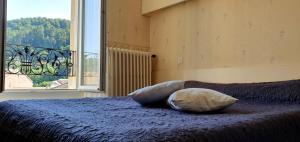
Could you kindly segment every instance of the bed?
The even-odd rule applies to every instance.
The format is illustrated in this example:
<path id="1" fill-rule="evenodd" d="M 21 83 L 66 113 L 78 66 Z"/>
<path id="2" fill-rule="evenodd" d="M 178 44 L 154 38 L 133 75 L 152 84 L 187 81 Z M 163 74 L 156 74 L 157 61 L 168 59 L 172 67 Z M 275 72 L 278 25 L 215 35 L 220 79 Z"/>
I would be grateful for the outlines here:
<path id="1" fill-rule="evenodd" d="M 32 100 L 6 101 L 0 103 L 0 137 L 1 141 L 10 141 L 59 142 L 98 142 L 102 141 L 113 142 L 140 141 L 158 142 L 161 141 L 182 142 L 180 141 L 191 142 L 196 141 L 205 142 L 298 142 L 300 138 L 300 80 L 264 83 L 240 84 L 222 84 L 206 83 L 194 81 L 188 81 L 184 84 L 186 88 L 194 88 L 203 87 L 220 91 L 241 99 L 238 103 L 226 109 L 217 112 L 197 114 L 193 113 L 186 113 L 173 110 L 167 107 L 143 107 L 138 104 L 128 97 L 108 98 L 93 98 L 62 100 Z"/>

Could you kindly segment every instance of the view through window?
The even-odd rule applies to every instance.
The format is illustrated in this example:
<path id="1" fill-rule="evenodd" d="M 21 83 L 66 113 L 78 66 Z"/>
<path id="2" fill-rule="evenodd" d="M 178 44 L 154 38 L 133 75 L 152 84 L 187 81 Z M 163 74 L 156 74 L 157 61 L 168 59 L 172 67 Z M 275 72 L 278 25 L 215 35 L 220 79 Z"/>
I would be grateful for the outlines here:
<path id="1" fill-rule="evenodd" d="M 100 63 L 101 29 L 101 0 L 12 0 L 7 0 L 7 27 L 5 53 L 5 90 L 24 89 L 81 89 L 94 90 L 99 88 L 100 80 Z"/>
<path id="2" fill-rule="evenodd" d="M 81 85 L 84 86 L 94 86 L 98 84 L 99 84 L 99 69 L 100 56 L 99 58 L 100 46 L 100 20 L 101 14 L 99 6 L 101 5 L 101 4 L 100 0 L 87 0 L 89 1 L 84 1 L 84 8 L 83 33 L 83 49 L 84 55 L 82 59 L 82 71 L 81 75 L 82 75 Z"/>
<path id="3" fill-rule="evenodd" d="M 69 86 L 70 82 L 70 77 L 74 76 L 74 58 L 75 52 L 70 48 L 71 10 L 71 0 L 7 0 L 7 28 L 5 54 L 5 89 L 74 89 Z"/>

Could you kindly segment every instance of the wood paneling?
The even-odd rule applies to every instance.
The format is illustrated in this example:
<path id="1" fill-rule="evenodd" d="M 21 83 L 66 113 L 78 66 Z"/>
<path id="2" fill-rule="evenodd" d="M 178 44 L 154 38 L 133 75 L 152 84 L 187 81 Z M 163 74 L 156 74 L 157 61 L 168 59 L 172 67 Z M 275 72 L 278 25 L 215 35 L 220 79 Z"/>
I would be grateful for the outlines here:
<path id="1" fill-rule="evenodd" d="M 154 80 L 158 82 L 177 79 L 192 79 L 213 82 L 245 82 L 270 81 L 300 78 L 300 56 L 298 55 L 300 51 L 300 17 L 299 0 L 196 0 L 192 0 L 152 14 L 150 18 L 150 51 L 154 52 L 158 57 L 154 69 Z"/>
<path id="2" fill-rule="evenodd" d="M 149 14 L 158 10 L 172 6 L 179 3 L 187 1 L 188 0 L 142 0 L 142 14 Z"/>
<path id="3" fill-rule="evenodd" d="M 150 40 L 150 32 L 149 34 L 150 26 L 149 17 L 142 16 L 141 11 L 141 0 L 107 0 L 107 34 L 108 46 L 115 47 L 131 49 L 147 51 L 149 50 Z"/>

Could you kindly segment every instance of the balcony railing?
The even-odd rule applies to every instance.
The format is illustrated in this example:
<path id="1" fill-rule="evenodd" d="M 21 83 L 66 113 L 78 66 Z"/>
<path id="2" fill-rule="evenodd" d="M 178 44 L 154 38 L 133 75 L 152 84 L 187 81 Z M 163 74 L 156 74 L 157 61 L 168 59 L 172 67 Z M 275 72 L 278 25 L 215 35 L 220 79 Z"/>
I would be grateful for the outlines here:
<path id="1" fill-rule="evenodd" d="M 75 51 L 58 49 L 47 48 L 41 47 L 37 47 L 22 45 L 10 44 L 6 44 L 5 55 L 5 73 L 8 74 L 34 75 L 38 75 L 61 76 L 66 76 L 66 77 L 74 75 L 73 69 L 75 60 L 74 59 Z"/>

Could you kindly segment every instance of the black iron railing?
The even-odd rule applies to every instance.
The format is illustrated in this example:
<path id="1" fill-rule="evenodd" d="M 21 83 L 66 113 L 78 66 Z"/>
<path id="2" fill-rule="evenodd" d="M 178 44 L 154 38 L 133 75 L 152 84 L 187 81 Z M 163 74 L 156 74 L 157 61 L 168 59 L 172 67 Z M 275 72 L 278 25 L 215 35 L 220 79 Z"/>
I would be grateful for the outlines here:
<path id="1" fill-rule="evenodd" d="M 73 70 L 74 62 L 74 58 L 75 52 L 70 50 L 54 49 L 51 48 L 35 47 L 23 45 L 10 44 L 6 44 L 5 55 L 5 74 L 11 74 L 34 75 L 39 75 L 62 76 L 74 76 Z"/>

